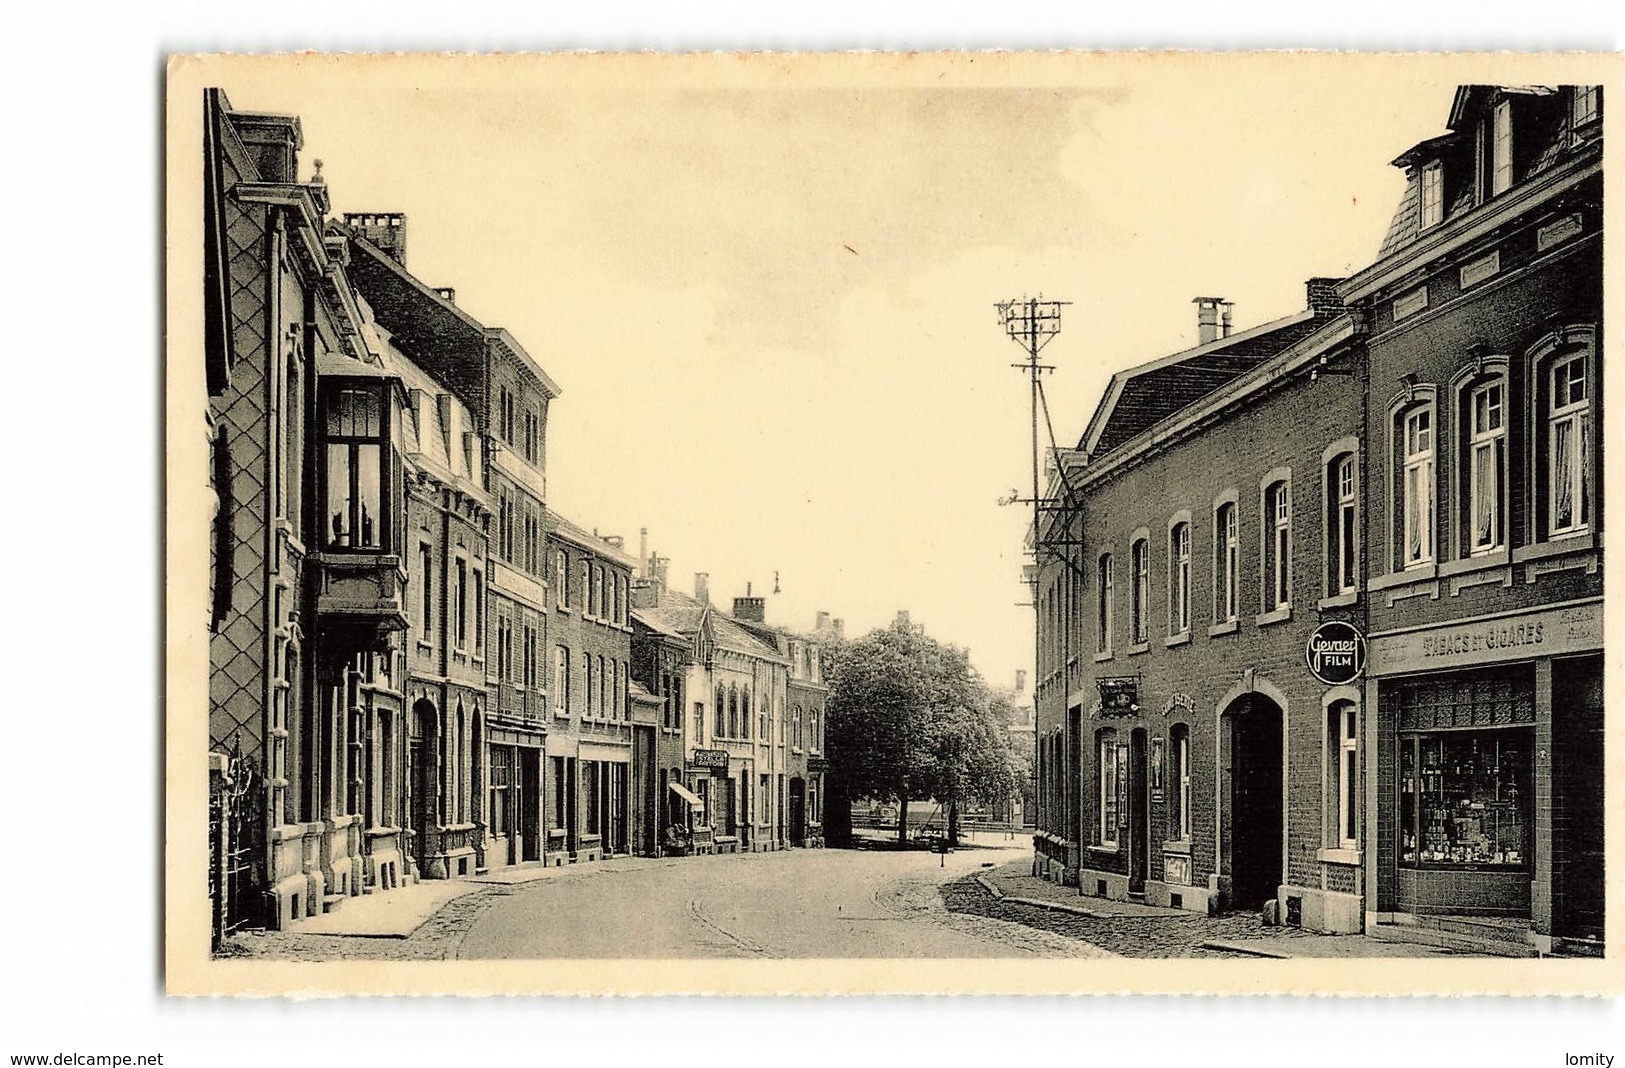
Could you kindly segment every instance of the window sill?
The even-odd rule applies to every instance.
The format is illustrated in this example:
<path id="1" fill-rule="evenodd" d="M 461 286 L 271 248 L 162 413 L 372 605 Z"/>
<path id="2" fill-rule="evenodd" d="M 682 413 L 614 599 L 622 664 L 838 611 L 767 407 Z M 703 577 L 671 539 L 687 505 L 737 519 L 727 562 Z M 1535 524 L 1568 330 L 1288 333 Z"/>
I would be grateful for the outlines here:
<path id="1" fill-rule="evenodd" d="M 1317 609 L 1322 610 L 1354 606 L 1358 603 L 1359 595 L 1357 590 L 1324 597 L 1317 602 Z"/>
<path id="2" fill-rule="evenodd" d="M 1447 577 L 1492 569 L 1505 566 L 1511 561 L 1506 549 L 1502 548 L 1494 551 L 1445 562 L 1438 566 L 1439 577 Z"/>
<path id="3" fill-rule="evenodd" d="M 1189 629 L 1178 634 L 1172 635 L 1164 640 L 1164 646 L 1169 648 L 1189 644 L 1191 640 L 1191 634 Z"/>
<path id="4" fill-rule="evenodd" d="M 1239 619 L 1231 619 L 1211 625 L 1207 630 L 1208 637 L 1216 637 L 1236 633 L 1239 629 Z"/>
<path id="5" fill-rule="evenodd" d="M 1255 625 L 1262 627 L 1289 621 L 1292 617 L 1292 607 L 1288 605 L 1261 614 L 1255 617 Z"/>
<path id="6" fill-rule="evenodd" d="M 1143 654 L 1148 652 L 1150 647 L 1148 641 L 1143 641 L 1138 643 L 1131 643 L 1126 650 L 1126 655 L 1133 656 Z"/>
<path id="7" fill-rule="evenodd" d="M 1178 854 L 1187 856 L 1192 852 L 1190 839 L 1179 839 L 1177 840 L 1167 840 L 1162 843 L 1162 849 L 1165 854 Z"/>
<path id="8" fill-rule="evenodd" d="M 1414 583 L 1429 581 L 1437 578 L 1438 567 L 1430 562 L 1370 579 L 1367 583 L 1367 591 L 1374 592 Z"/>
<path id="9" fill-rule="evenodd" d="M 575 614 L 575 610 L 573 608 L 566 606 L 559 606 L 555 605 L 555 610 L 560 613 L 567 615 L 571 615 Z"/>
<path id="10" fill-rule="evenodd" d="M 1319 850 L 1317 854 L 1317 860 L 1321 862 L 1355 866 L 1359 866 L 1362 862 L 1362 852 L 1357 848 L 1327 847 Z"/>
<path id="11" fill-rule="evenodd" d="M 1110 844 L 1092 844 L 1085 847 L 1086 851 L 1092 853 L 1114 855 L 1119 852 L 1119 846 L 1115 843 Z"/>
<path id="12" fill-rule="evenodd" d="M 435 647 L 432 641 L 426 641 L 419 638 L 416 642 L 417 649 L 421 652 L 433 652 Z"/>
<path id="13" fill-rule="evenodd" d="M 1596 538 L 1588 531 L 1583 531 L 1577 534 L 1569 534 L 1550 540 L 1519 548 L 1513 551 L 1511 560 L 1515 563 L 1520 563 L 1578 552 L 1591 551 L 1597 547 Z"/>

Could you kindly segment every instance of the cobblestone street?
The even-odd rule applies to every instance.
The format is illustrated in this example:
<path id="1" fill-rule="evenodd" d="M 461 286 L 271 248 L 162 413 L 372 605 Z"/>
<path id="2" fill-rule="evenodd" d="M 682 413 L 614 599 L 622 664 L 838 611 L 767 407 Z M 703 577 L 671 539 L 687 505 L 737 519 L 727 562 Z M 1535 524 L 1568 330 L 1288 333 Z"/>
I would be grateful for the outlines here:
<path id="1" fill-rule="evenodd" d="M 1443 951 L 1373 941 L 1362 936 L 1323 936 L 1296 928 L 1264 926 L 1255 913 L 1212 916 L 1079 896 L 1075 890 L 1030 877 L 1030 856 L 1019 845 L 983 843 L 936 859 L 920 851 L 837 850 L 659 860 L 623 860 L 494 876 L 404 928 L 404 937 L 302 932 L 242 932 L 230 940 L 221 956 L 306 961 L 337 960 L 543 959 L 568 957 L 783 958 L 900 956 L 945 957 L 1257 959 L 1263 957 L 1435 957 Z M 553 922 L 590 902 L 608 918 L 601 923 L 566 925 Z M 378 904 L 366 899 L 346 904 L 357 914 Z"/>

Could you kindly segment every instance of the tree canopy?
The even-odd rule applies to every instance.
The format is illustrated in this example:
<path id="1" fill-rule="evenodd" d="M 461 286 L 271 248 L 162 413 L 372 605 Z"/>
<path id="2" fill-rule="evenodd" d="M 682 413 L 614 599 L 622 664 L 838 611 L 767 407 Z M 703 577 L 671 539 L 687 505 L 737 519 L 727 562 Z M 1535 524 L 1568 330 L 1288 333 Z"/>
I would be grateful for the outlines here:
<path id="1" fill-rule="evenodd" d="M 827 703 L 826 743 L 829 752 L 831 785 L 847 797 L 899 802 L 928 798 L 950 807 L 950 837 L 957 836 L 957 809 L 969 801 L 992 803 L 1008 798 L 1017 789 L 1018 761 L 1009 748 L 1008 710 L 970 664 L 966 650 L 931 638 L 921 627 L 899 620 L 858 640 L 829 647 L 825 654 L 830 693 Z M 899 834 L 906 836 L 906 809 Z"/>

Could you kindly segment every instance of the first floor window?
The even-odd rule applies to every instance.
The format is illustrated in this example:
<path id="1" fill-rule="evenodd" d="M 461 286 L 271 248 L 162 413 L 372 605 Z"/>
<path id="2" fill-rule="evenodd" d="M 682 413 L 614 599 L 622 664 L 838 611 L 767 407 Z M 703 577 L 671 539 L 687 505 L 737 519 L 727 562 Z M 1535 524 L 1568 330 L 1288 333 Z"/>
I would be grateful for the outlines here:
<path id="1" fill-rule="evenodd" d="M 485 601 L 482 574 L 477 568 L 473 573 L 473 608 L 474 648 L 475 656 L 484 655 L 484 641 Z"/>
<path id="2" fill-rule="evenodd" d="M 1270 524 L 1269 542 L 1266 548 L 1268 559 L 1268 590 L 1266 594 L 1265 610 L 1285 608 L 1290 602 L 1291 523 L 1289 486 L 1284 480 L 1273 484 L 1265 494 L 1266 511 Z"/>
<path id="3" fill-rule="evenodd" d="M 1239 551 L 1236 510 L 1235 502 L 1227 502 L 1220 505 L 1215 519 L 1217 592 L 1215 617 L 1217 622 L 1228 622 L 1237 619 L 1238 605 L 1237 595 Z"/>
<path id="4" fill-rule="evenodd" d="M 1434 868 L 1498 866 L 1527 871 L 1531 866 L 1532 728 L 1511 727 L 1498 729 L 1406 734 L 1400 735 L 1400 858 L 1405 866 Z"/>
<path id="5" fill-rule="evenodd" d="M 1502 544 L 1501 501 L 1503 495 L 1505 450 L 1504 384 L 1497 380 L 1472 391 L 1470 402 L 1471 422 L 1469 439 L 1470 467 L 1468 493 L 1469 501 L 1470 553 L 1492 552 Z"/>
<path id="6" fill-rule="evenodd" d="M 1332 513 L 1328 516 L 1329 532 L 1329 559 L 1331 563 L 1329 590 L 1334 594 L 1352 591 L 1356 588 L 1357 570 L 1357 519 L 1358 487 L 1354 456 L 1350 454 L 1334 458 L 1328 480 L 1333 499 Z"/>
<path id="7" fill-rule="evenodd" d="M 1588 478 L 1590 393 L 1585 353 L 1553 364 L 1550 374 L 1548 414 L 1548 502 L 1549 532 L 1553 536 L 1581 531 L 1589 522 Z"/>
<path id="8" fill-rule="evenodd" d="M 1191 571 L 1191 555 L 1190 524 L 1180 523 L 1173 528 L 1170 540 L 1170 585 L 1171 589 L 1170 608 L 1170 628 L 1173 633 L 1183 633 L 1190 629 L 1190 606 L 1189 602 Z"/>
<path id="9" fill-rule="evenodd" d="M 1112 614 L 1113 588 L 1112 559 L 1110 553 L 1100 556 L 1098 563 L 1097 601 L 1097 653 L 1108 654 L 1111 650 Z"/>
<path id="10" fill-rule="evenodd" d="M 1405 567 L 1424 565 L 1433 561 L 1434 499 L 1433 491 L 1434 467 L 1432 408 L 1422 407 L 1408 414 L 1404 420 L 1402 486 L 1403 508 L 1403 539 L 1402 562 Z"/>
<path id="11" fill-rule="evenodd" d="M 1148 612 L 1149 608 L 1149 543 L 1142 539 L 1134 543 L 1131 548 L 1131 640 L 1137 644 L 1147 641 Z"/>
<path id="12" fill-rule="evenodd" d="M 569 687 L 569 650 L 563 646 L 555 647 L 553 709 L 558 715 L 567 715 L 569 711 L 568 691 Z"/>

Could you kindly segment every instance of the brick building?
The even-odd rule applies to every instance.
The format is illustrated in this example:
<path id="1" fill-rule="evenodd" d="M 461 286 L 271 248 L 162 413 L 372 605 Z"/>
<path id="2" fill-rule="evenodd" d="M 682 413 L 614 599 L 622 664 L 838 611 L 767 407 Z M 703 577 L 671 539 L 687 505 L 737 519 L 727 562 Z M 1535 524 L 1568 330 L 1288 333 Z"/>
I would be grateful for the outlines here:
<path id="1" fill-rule="evenodd" d="M 1039 626 L 1036 729 L 1042 793 L 1036 840 L 1038 869 L 1087 893 L 1205 911 L 1293 900 L 1304 924 L 1323 930 L 1357 930 L 1360 922 L 1358 865 L 1340 837 L 1339 787 L 1326 762 L 1338 700 L 1358 699 L 1358 691 L 1329 691 L 1308 673 L 1304 643 L 1322 619 L 1341 617 L 1352 602 L 1345 592 L 1360 571 L 1357 549 L 1333 501 L 1359 462 L 1360 383 L 1346 365 L 1350 328 L 1326 279 L 1311 279 L 1306 311 L 1233 335 L 1222 301 L 1201 299 L 1198 347 L 1116 375 L 1075 451 L 1064 454 L 1049 499 L 1064 503 L 1043 531 L 1036 580 Z"/>
<path id="2" fill-rule="evenodd" d="M 664 782 L 661 835 L 662 847 L 673 852 L 758 851 L 787 848 L 790 802 L 789 743 L 785 730 L 790 664 L 775 646 L 711 604 L 708 573 L 697 573 L 692 597 L 669 588 L 664 561 L 649 555 L 647 573 L 634 590 L 638 645 L 637 661 L 644 686 L 673 700 L 678 722 L 663 730 L 658 759 Z"/>
<path id="3" fill-rule="evenodd" d="M 1038 822 L 1034 869 L 1098 893 L 1210 910 L 1272 903 L 1286 923 L 1509 954 L 1601 951 L 1602 929 L 1601 88 L 1462 86 L 1442 134 L 1399 156 L 1408 184 L 1376 262 L 1346 280 L 1310 280 L 1310 313 L 1229 338 L 1225 302 L 1198 297 L 1201 346 L 1116 376 L 1077 449 L 1058 456 L 1036 542 Z M 1361 652 L 1347 678 L 1325 683 L 1320 653 L 1339 643 Z M 1320 627 L 1344 626 L 1332 645 Z"/>
<path id="4" fill-rule="evenodd" d="M 640 792 L 632 782 L 632 720 L 629 696 L 631 651 L 631 573 L 634 563 L 618 537 L 600 538 L 552 511 L 548 512 L 545 547 L 552 577 L 552 603 L 547 626 L 547 657 L 537 668 L 550 673 L 551 709 L 547 746 L 549 765 L 546 788 L 547 859 L 549 863 L 588 861 L 631 851 L 631 798 Z"/>
<path id="5" fill-rule="evenodd" d="M 1467 934 L 1530 951 L 1600 952 L 1603 928 L 1602 585 L 1602 160 L 1600 87 L 1460 87 L 1443 134 L 1414 146 L 1396 160 L 1408 184 L 1377 260 L 1339 287 L 1360 322 L 1370 373 L 1366 466 L 1369 658 L 1364 742 L 1378 757 L 1367 766 L 1367 927 L 1377 934 L 1422 938 Z"/>
<path id="6" fill-rule="evenodd" d="M 783 798 L 784 808 L 776 823 L 782 836 L 774 841 L 775 847 L 822 847 L 823 839 L 824 778 L 827 768 L 823 740 L 828 687 L 823 678 L 822 652 L 816 638 L 765 622 L 766 599 L 752 595 L 748 583 L 746 596 L 733 599 L 733 619 L 765 643 L 770 643 L 787 664 L 784 695 L 784 714 L 776 720 L 770 711 L 764 713 L 758 736 L 759 797 Z M 765 812 L 757 814 L 765 833 L 772 821 Z M 819 613 L 819 623 L 829 625 L 828 613 Z"/>

